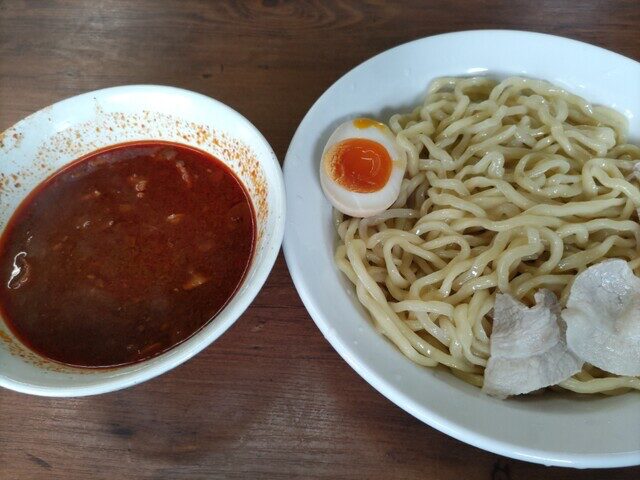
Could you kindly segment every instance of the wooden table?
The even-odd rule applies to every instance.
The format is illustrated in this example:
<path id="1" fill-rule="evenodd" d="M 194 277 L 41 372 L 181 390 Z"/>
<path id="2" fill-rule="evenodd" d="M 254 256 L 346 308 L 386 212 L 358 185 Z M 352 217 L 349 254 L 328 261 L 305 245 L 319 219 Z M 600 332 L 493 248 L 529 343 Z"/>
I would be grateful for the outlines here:
<path id="1" fill-rule="evenodd" d="M 324 339 L 300 302 L 281 256 L 260 295 L 239 321 L 222 338 L 191 361 L 161 377 L 125 391 L 90 398 L 45 399 L 0 390 L 0 479 L 104 479 L 317 478 L 385 479 L 398 478 L 453 479 L 640 479 L 640 468 L 605 471 L 569 471 L 505 459 L 461 443 L 426 426 L 386 400 L 351 370 Z M 448 31 L 485 28 L 510 28 L 547 32 L 591 42 L 633 58 L 640 59 L 640 7 L 637 1 L 485 1 L 474 3 L 457 0 L 365 3 L 340 1 L 277 2 L 133 1 L 99 0 L 81 2 L 0 0 L 0 130 L 50 103 L 86 91 L 120 84 L 151 83 L 179 86 L 212 96 L 243 112 L 265 135 L 281 160 L 301 118 L 317 97 L 342 74 L 376 53 L 409 40 Z"/>

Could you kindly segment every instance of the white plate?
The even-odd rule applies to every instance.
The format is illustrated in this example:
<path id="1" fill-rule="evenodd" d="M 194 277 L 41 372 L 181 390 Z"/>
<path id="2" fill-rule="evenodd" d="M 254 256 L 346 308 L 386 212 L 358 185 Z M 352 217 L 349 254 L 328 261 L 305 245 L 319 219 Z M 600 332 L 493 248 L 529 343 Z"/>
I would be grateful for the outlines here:
<path id="1" fill-rule="evenodd" d="M 487 74 L 497 76 L 517 74 L 548 80 L 594 102 L 617 108 L 629 118 L 632 140 L 640 139 L 640 63 L 594 46 L 563 38 L 526 32 L 488 30 L 453 33 L 426 38 L 402 45 L 376 56 L 347 73 L 321 96 L 302 121 L 289 147 L 284 166 L 288 213 L 284 246 L 286 259 L 295 285 L 307 309 L 324 335 L 343 358 L 370 384 L 397 405 L 438 430 L 475 446 L 510 457 L 550 465 L 580 467 L 613 467 L 640 464 L 640 396 L 636 393 L 611 398 L 596 396 L 586 399 L 571 395 L 551 395 L 502 401 L 489 397 L 450 374 L 414 365 L 373 329 L 355 298 L 352 287 L 336 268 L 332 260 L 335 235 L 331 220 L 331 207 L 322 194 L 318 177 L 318 163 L 322 149 L 330 133 L 339 123 L 356 116 L 368 116 L 386 121 L 392 112 L 407 111 L 422 100 L 428 84 L 433 78 L 445 75 Z"/>

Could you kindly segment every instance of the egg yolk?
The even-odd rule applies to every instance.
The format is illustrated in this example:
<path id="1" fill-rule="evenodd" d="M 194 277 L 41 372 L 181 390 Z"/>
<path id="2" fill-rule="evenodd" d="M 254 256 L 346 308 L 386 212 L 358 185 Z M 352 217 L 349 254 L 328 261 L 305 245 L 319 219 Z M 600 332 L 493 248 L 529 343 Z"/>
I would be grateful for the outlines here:
<path id="1" fill-rule="evenodd" d="M 375 120 L 367 118 L 356 118 L 352 122 L 355 127 L 359 129 L 364 129 L 368 128 L 373 127 L 380 129 L 386 129 L 385 125 Z"/>
<path id="2" fill-rule="evenodd" d="M 375 192 L 383 188 L 389 179 L 392 169 L 392 161 L 386 148 L 378 142 L 362 138 L 349 138 L 334 145 L 329 153 L 327 165 L 329 175 L 340 185 L 348 190 L 359 193 L 370 193 Z"/>

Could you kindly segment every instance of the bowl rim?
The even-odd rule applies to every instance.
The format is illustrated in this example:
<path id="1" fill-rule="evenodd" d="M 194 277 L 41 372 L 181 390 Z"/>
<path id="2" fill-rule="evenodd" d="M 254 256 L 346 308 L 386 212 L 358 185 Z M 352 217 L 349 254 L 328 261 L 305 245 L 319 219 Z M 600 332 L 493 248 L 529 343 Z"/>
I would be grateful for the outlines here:
<path id="1" fill-rule="evenodd" d="M 585 453 L 572 453 L 526 447 L 495 439 L 488 435 L 468 427 L 458 420 L 438 414 L 423 404 L 417 402 L 368 365 L 348 342 L 343 341 L 322 312 L 322 306 L 318 304 L 306 285 L 301 260 L 294 255 L 295 240 L 290 228 L 286 228 L 283 244 L 284 257 L 293 282 L 298 293 L 309 314 L 326 339 L 348 365 L 356 371 L 363 379 L 394 404 L 428 425 L 445 434 L 478 448 L 519 460 L 551 466 L 582 468 L 608 468 L 632 466 L 640 464 L 640 451 L 601 454 Z M 430 39 L 456 39 L 467 36 L 502 35 L 513 35 L 523 38 L 552 40 L 606 54 L 627 62 L 634 62 L 640 66 L 640 62 L 602 47 L 566 37 L 524 30 L 500 29 L 476 29 L 450 32 L 418 38 L 385 50 L 369 58 L 350 69 L 324 90 L 309 109 L 299 124 L 286 153 L 283 168 L 286 186 L 289 171 L 293 162 L 294 148 L 300 141 L 302 127 L 309 117 L 313 115 L 327 95 L 354 72 L 362 69 L 378 61 L 381 56 L 391 55 L 408 46 Z"/>
<path id="2" fill-rule="evenodd" d="M 262 133 L 241 113 L 220 101 L 203 94 L 174 86 L 149 84 L 133 84 L 109 87 L 83 93 L 63 99 L 33 112 L 5 130 L 19 129 L 30 120 L 46 113 L 50 115 L 51 108 L 62 106 L 66 103 L 81 101 L 90 102 L 97 97 L 104 99 L 114 95 L 137 93 L 155 93 L 190 98 L 199 102 L 208 103 L 218 110 L 233 117 L 242 124 L 261 146 L 267 154 L 259 162 L 270 164 L 273 170 L 273 184 L 269 194 L 275 201 L 278 211 L 273 213 L 274 225 L 268 240 L 265 244 L 260 264 L 256 263 L 255 251 L 250 265 L 241 284 L 246 287 L 243 291 L 237 290 L 232 297 L 236 302 L 232 305 L 228 304 L 216 317 L 230 307 L 223 319 L 209 333 L 202 329 L 180 344 L 149 360 L 151 365 L 144 361 L 136 364 L 97 370 L 115 372 L 115 375 L 104 378 L 96 377 L 95 381 L 84 385 L 59 387 L 36 385 L 8 378 L 0 373 L 0 386 L 21 393 L 47 397 L 79 397 L 111 392 L 139 384 L 169 371 L 192 358 L 210 345 L 228 330 L 244 313 L 263 287 L 275 263 L 283 241 L 286 218 L 286 196 L 282 168 L 272 147 Z M 91 369 L 81 369 L 84 374 L 91 375 Z M 250 279 L 248 273 L 255 269 Z M 175 352 L 181 346 L 185 347 L 179 352 Z M 120 368 L 128 370 L 117 373 Z"/>

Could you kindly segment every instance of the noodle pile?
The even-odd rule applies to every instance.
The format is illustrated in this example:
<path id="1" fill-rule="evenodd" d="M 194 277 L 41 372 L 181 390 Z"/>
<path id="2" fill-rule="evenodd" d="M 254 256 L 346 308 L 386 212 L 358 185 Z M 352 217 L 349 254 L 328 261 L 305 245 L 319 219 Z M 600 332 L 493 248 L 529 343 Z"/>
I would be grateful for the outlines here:
<path id="1" fill-rule="evenodd" d="M 588 267 L 607 258 L 626 259 L 636 275 L 640 273 L 640 227 L 637 210 L 640 205 L 640 186 L 633 168 L 640 159 L 640 147 L 625 143 L 626 118 L 609 108 L 589 105 L 585 100 L 543 81 L 513 77 L 499 83 L 486 77 L 436 79 L 430 86 L 424 103 L 410 113 L 393 115 L 388 123 L 407 156 L 407 170 L 398 200 L 384 213 L 364 219 L 335 216 L 339 239 L 335 257 L 338 266 L 355 286 L 358 298 L 377 326 L 410 360 L 427 367 L 446 366 L 457 376 L 480 387 L 489 355 L 493 307 L 497 292 L 509 293 L 529 306 L 534 304 L 533 294 L 543 287 L 554 292 L 564 307 L 574 278 Z M 582 371 L 557 386 L 576 392 L 617 394 L 631 389 L 640 390 L 640 378 L 611 375 L 586 364 Z"/>

